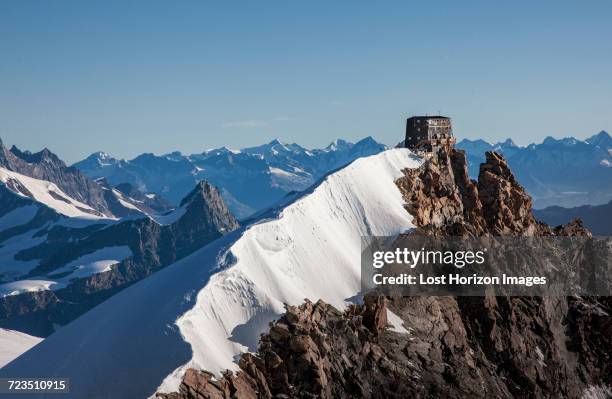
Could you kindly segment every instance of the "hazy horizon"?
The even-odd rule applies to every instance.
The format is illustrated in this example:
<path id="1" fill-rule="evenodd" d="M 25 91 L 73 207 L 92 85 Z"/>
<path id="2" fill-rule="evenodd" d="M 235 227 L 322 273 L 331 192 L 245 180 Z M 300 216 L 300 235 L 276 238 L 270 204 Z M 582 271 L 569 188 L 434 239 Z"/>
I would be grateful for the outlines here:
<path id="1" fill-rule="evenodd" d="M 406 4 L 400 1 L 381 4 L 268 2 L 239 4 L 190 2 L 173 3 L 108 1 L 103 3 L 18 1 L 0 3 L 0 85 L 0 136 L 5 143 L 35 152 L 46 146 L 70 164 L 96 151 L 104 151 L 116 157 L 130 159 L 141 153 L 197 152 L 223 146 L 239 148 L 263 144 L 275 138 L 313 148 L 322 148 L 338 137 L 354 142 L 368 135 L 390 146 L 403 139 L 405 118 L 411 115 L 441 113 L 452 117 L 457 139 L 468 138 L 498 142 L 510 137 L 519 145 L 541 142 L 546 136 L 585 138 L 612 127 L 612 80 L 608 69 L 612 61 L 612 3 L 606 1 L 493 4 L 485 1 Z"/>
<path id="2" fill-rule="evenodd" d="M 326 143 L 316 146 L 305 146 L 298 142 L 292 141 L 286 141 L 278 137 L 253 145 L 236 147 L 223 145 L 218 147 L 206 147 L 202 149 L 196 149 L 184 151 L 176 149 L 170 149 L 166 151 L 159 152 L 143 151 L 137 151 L 133 154 L 126 157 L 119 156 L 103 149 L 84 154 L 76 159 L 69 161 L 62 156 L 62 154 L 54 150 L 52 146 L 46 145 L 34 149 L 30 148 L 23 148 L 14 143 L 7 142 L 0 137 L 0 141 L 8 148 L 15 144 L 21 151 L 30 151 L 33 153 L 40 151 L 46 148 L 60 157 L 66 164 L 71 165 L 84 159 L 96 152 L 101 152 L 106 153 L 110 156 L 119 159 L 130 160 L 144 153 L 152 153 L 156 155 L 165 155 L 177 151 L 181 152 L 184 155 L 190 155 L 204 152 L 208 150 L 212 150 L 224 147 L 231 149 L 238 150 L 259 145 L 267 144 L 274 140 L 278 140 L 284 144 L 297 144 L 307 149 L 322 149 L 332 144 L 335 140 L 340 139 L 355 143 L 369 136 L 365 136 L 354 140 L 348 140 L 344 138 L 340 137 L 333 139 Z M 493 141 L 480 137 L 463 137 L 457 135 L 458 142 L 464 139 L 475 140 L 482 139 L 493 145 L 504 141 L 511 138 L 518 146 L 524 147 L 533 144 L 538 144 L 542 143 L 543 139 L 535 142 L 519 143 L 511 137 Z M 603 131 L 610 133 L 605 129 L 587 135 L 583 137 L 573 136 L 556 137 L 549 135 L 544 138 L 551 137 L 558 139 L 568 138 L 572 137 L 579 140 L 585 140 Z M 374 136 L 368 135 L 378 142 L 386 145 L 393 148 L 397 143 L 386 143 L 379 140 Z"/>

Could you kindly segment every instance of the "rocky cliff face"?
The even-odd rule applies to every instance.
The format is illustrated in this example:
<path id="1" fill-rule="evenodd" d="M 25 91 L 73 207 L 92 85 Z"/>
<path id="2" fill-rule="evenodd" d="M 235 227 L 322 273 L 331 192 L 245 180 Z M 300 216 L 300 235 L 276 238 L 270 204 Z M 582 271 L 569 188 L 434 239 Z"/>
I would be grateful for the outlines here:
<path id="1" fill-rule="evenodd" d="M 404 171 L 405 176 L 396 182 L 406 201 L 406 210 L 416 218 L 416 223 L 424 230 L 430 230 L 438 234 L 455 236 L 510 235 L 514 236 L 550 235 L 555 233 L 549 226 L 537 221 L 532 214 L 532 203 L 531 198 L 515 178 L 503 157 L 494 152 L 486 152 L 486 162 L 481 165 L 477 183 L 468 177 L 465 153 L 461 151 L 454 151 L 449 154 L 441 152 L 435 162 L 428 162 L 422 169 L 408 169 Z M 579 234 L 590 235 L 583 228 Z"/>
<path id="2" fill-rule="evenodd" d="M 545 397 L 609 397 L 612 393 L 612 302 L 610 297 L 488 297 L 366 297 L 364 305 L 351 306 L 343 313 L 323 303 L 306 303 L 299 307 L 289 307 L 286 314 L 272 325 L 268 334 L 263 335 L 257 354 L 244 354 L 239 363 L 241 371 L 236 374 L 227 372 L 220 380 L 205 371 L 188 370 L 178 393 L 159 396 L 167 398 L 378 398 L 433 397 L 465 398 L 516 397 L 522 398 Z M 516 180 L 502 157 L 495 153 L 487 153 L 486 163 L 481 164 L 478 182 L 469 180 L 464 152 L 454 151 L 449 154 L 439 153 L 436 161 L 425 163 L 421 169 L 404 171 L 404 176 L 396 182 L 406 201 L 406 208 L 414 217 L 419 228 L 416 234 L 465 236 L 499 235 L 591 235 L 578 221 L 552 228 L 535 220 L 531 212 L 531 200 Z M 404 331 L 386 328 L 387 308 L 402 319 Z"/>
<path id="3" fill-rule="evenodd" d="M 386 324 L 386 298 L 368 298 L 363 306 L 352 306 L 344 313 L 321 301 L 314 303 L 309 301 L 298 307 L 289 307 L 286 314 L 272 325 L 269 334 L 262 336 L 258 355 L 245 354 L 238 364 L 243 371 L 235 375 L 228 373 L 220 380 L 214 380 L 212 374 L 191 370 L 187 371 L 179 393 L 159 396 L 167 399 L 178 398 L 267 398 L 366 397 L 368 392 L 377 392 L 379 397 L 405 397 L 412 392 L 398 384 L 403 378 L 414 378 L 416 367 L 401 350 L 394 354 L 393 349 L 400 349 L 398 342 L 408 343 L 408 337 L 384 333 Z"/>

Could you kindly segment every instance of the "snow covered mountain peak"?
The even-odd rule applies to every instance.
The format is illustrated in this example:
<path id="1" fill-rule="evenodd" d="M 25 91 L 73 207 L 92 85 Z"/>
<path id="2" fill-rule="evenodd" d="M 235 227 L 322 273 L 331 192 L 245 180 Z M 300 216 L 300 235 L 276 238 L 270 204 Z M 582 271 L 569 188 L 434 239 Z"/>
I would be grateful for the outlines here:
<path id="1" fill-rule="evenodd" d="M 512 139 L 508 138 L 504 142 L 500 142 L 496 145 L 498 146 L 503 147 L 518 147 L 514 141 Z"/>
<path id="2" fill-rule="evenodd" d="M 99 151 L 94 153 L 93 153 L 86 158 L 80 162 L 81 166 L 81 170 L 85 172 L 88 170 L 94 170 L 98 168 L 101 168 L 119 164 L 121 161 L 111 156 L 105 152 Z"/>
<path id="3" fill-rule="evenodd" d="M 102 213 L 85 204 L 73 199 L 66 194 L 53 183 L 46 181 L 33 178 L 15 172 L 0 168 L 0 181 L 10 190 L 16 194 L 23 197 L 27 197 L 40 203 L 54 210 L 63 215 L 70 217 L 78 217 L 88 219 L 96 219 L 104 217 Z"/>
<path id="4" fill-rule="evenodd" d="M 261 155 L 266 159 L 270 158 L 287 156 L 289 154 L 303 154 L 306 150 L 302 147 L 295 143 L 289 144 L 283 142 L 278 139 L 274 139 L 268 143 L 254 147 L 245 148 L 242 151 L 249 154 L 257 155 Z"/>
<path id="5" fill-rule="evenodd" d="M 268 145 L 272 147 L 275 146 L 284 146 L 286 145 L 277 138 L 274 138 L 276 139 L 271 140 L 269 144 Z"/>
<path id="6" fill-rule="evenodd" d="M 164 155 L 167 159 L 177 161 L 181 161 L 183 157 L 183 154 L 179 151 L 178 150 Z"/>
<path id="7" fill-rule="evenodd" d="M 55 184 L 60 190 L 72 199 L 93 209 L 99 213 L 111 218 L 120 217 L 140 211 L 132 205 L 126 207 L 121 198 L 115 198 L 112 191 L 90 179 L 78 168 L 68 166 L 56 155 L 46 148 L 38 152 L 23 151 L 14 146 L 9 150 L 0 144 L 0 166 L 7 170 L 30 178 Z M 95 153 L 81 163 L 84 170 L 96 170 L 109 167 L 120 167 L 122 162 L 115 160 L 104 153 Z"/>
<path id="8" fill-rule="evenodd" d="M 238 150 L 230 148 L 226 146 L 221 146 L 223 147 L 209 149 L 205 151 L 204 151 L 202 155 L 207 156 L 215 155 L 230 154 L 240 154 L 242 150 Z"/>

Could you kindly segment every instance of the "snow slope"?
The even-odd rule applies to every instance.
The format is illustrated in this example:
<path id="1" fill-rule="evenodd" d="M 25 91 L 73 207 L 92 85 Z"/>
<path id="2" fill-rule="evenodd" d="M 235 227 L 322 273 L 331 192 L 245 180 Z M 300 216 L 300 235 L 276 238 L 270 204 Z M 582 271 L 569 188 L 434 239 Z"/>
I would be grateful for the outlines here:
<path id="1" fill-rule="evenodd" d="M 53 183 L 43 180 L 35 179 L 0 167 L 0 182 L 4 183 L 7 187 L 20 196 L 31 198 L 55 210 L 61 214 L 70 217 L 78 217 L 90 219 L 97 219 L 103 217 L 103 215 L 89 206 L 73 199 L 66 194 Z"/>
<path id="2" fill-rule="evenodd" d="M 393 149 L 370 157 L 358 159 L 346 167 L 329 175 L 325 179 L 278 211 L 273 211 L 247 227 L 222 237 L 191 255 L 121 292 L 49 337 L 42 343 L 0 371 L 0 377 L 18 376 L 24 373 L 40 376 L 61 375 L 71 378 L 71 393 L 77 397 L 143 397 L 153 394 L 158 388 L 163 391 L 176 390 L 186 367 L 195 367 L 219 372 L 226 368 L 235 369 L 234 359 L 239 353 L 256 347 L 259 335 L 271 321 L 284 311 L 283 304 L 299 304 L 304 298 L 321 299 L 341 308 L 359 291 L 360 235 L 393 235 L 411 226 L 412 217 L 403 209 L 403 201 L 394 181 L 401 176 L 400 169 L 418 166 L 421 162 L 406 149 Z"/>
<path id="3" fill-rule="evenodd" d="M 15 331 L 0 328 L 0 368 L 16 358 L 43 340 L 44 339 Z"/>

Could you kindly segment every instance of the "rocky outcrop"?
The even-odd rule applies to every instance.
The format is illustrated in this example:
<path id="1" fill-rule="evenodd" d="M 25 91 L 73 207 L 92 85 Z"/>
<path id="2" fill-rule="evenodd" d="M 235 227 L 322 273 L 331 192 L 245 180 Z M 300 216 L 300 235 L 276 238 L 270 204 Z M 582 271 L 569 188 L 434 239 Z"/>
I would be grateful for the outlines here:
<path id="1" fill-rule="evenodd" d="M 459 347 L 444 345 L 436 352 L 438 357 L 447 353 L 447 362 L 453 359 L 452 379 L 463 382 L 469 379 L 469 370 L 463 370 L 456 357 L 467 350 L 482 377 L 471 383 L 489 385 L 480 394 L 516 397 L 580 397 L 587 386 L 611 383 L 610 367 L 599 359 L 609 359 L 612 346 L 612 339 L 604 337 L 612 320 L 609 316 L 612 304 L 608 297 L 486 297 L 429 298 L 390 298 L 403 320 L 419 320 L 426 323 L 432 322 L 431 316 L 421 311 L 424 300 L 429 307 L 438 302 L 441 317 L 454 321 L 438 332 L 427 328 L 429 345 L 443 342 L 451 331 L 454 338 L 463 337 Z M 532 214 L 530 197 L 516 180 L 503 157 L 493 152 L 486 153 L 486 162 L 481 165 L 477 183 L 468 178 L 465 157 L 461 151 L 454 151 L 450 154 L 438 154 L 438 162 L 429 162 L 418 171 L 408 171 L 398 184 L 407 202 L 408 211 L 415 207 L 413 201 L 421 202 L 424 194 L 429 196 L 415 215 L 418 225 L 429 234 L 469 236 L 592 236 L 579 220 L 554 228 L 537 221 Z M 417 183 L 425 179 L 432 185 L 426 193 Z M 448 177 L 437 182 L 429 177 L 438 173 Z M 427 218 L 431 213 L 439 218 L 432 224 Z M 589 338 L 579 334 L 587 332 L 596 336 Z M 452 176 L 455 185 L 448 183 L 449 176 Z M 448 377 L 439 383 L 449 384 Z"/>
<path id="2" fill-rule="evenodd" d="M 380 298 L 349 307 L 344 313 L 320 301 L 315 304 L 308 301 L 299 307 L 289 307 L 285 315 L 273 323 L 268 334 L 263 335 L 257 354 L 244 354 L 238 363 L 240 370 L 236 373 L 226 372 L 221 379 L 205 371 L 187 370 L 178 393 L 158 394 L 163 399 L 238 398 L 434 398 L 511 398 L 555 397 L 579 398 L 592 387 L 609 385 L 610 324 L 605 322 L 600 308 L 584 312 L 571 305 L 566 330 L 571 341 L 585 346 L 578 348 L 564 342 L 556 330 L 559 326 L 543 299 L 488 297 L 459 302 L 452 297 L 421 297 L 390 300 Z M 405 332 L 396 332 L 367 321 L 386 318 L 387 305 L 404 319 Z M 577 366 L 580 373 L 568 373 Z"/>
<path id="3" fill-rule="evenodd" d="M 405 379 L 416 379 L 416 367 L 401 350 L 400 342 L 407 344 L 410 337 L 397 334 L 382 334 L 386 326 L 387 302 L 383 297 L 367 299 L 364 305 L 352 306 L 343 313 L 321 301 L 314 303 L 308 301 L 299 307 L 293 306 L 287 308 L 287 313 L 272 325 L 269 333 L 262 336 L 258 355 L 246 354 L 239 361 L 240 373 L 226 373 L 223 378 L 216 380 L 210 373 L 193 370 L 188 370 L 178 393 L 157 395 L 161 398 L 303 398 L 364 397 L 369 392 L 376 392 L 376 397 L 404 397 L 415 390 L 405 389 L 398 383 Z"/>
<path id="4" fill-rule="evenodd" d="M 167 227 L 175 237 L 182 237 L 181 241 L 177 240 L 173 246 L 177 256 L 182 257 L 192 252 L 206 243 L 216 239 L 221 235 L 237 229 L 239 224 L 227 207 L 218 190 L 207 181 L 201 181 L 196 186 L 180 203 L 180 208 L 184 209 L 185 214 L 174 223 Z M 209 228 L 201 228 L 206 225 Z"/>
<path id="5" fill-rule="evenodd" d="M 484 234 L 487 226 L 482 213 L 482 204 L 480 200 L 476 183 L 469 179 L 467 172 L 462 167 L 466 162 L 462 152 L 453 152 L 450 156 L 442 151 L 436 158 L 436 162 L 427 162 L 424 167 L 416 169 L 404 169 L 404 176 L 396 182 L 406 202 L 405 208 L 414 218 L 415 224 L 424 228 L 431 229 L 440 233 L 455 230 L 453 235 L 470 233 L 474 235 Z"/>
<path id="6" fill-rule="evenodd" d="M 404 176 L 396 182 L 406 202 L 406 210 L 413 215 L 416 223 L 422 231 L 428 231 L 434 234 L 456 236 L 522 236 L 577 235 L 590 237 L 591 233 L 577 220 L 565 225 L 553 228 L 535 219 L 532 212 L 532 199 L 517 181 L 504 158 L 495 152 L 486 152 L 486 163 L 481 164 L 478 181 L 470 180 L 467 170 L 467 161 L 463 151 L 454 150 L 449 155 L 443 151 L 438 154 L 434 161 L 427 162 L 422 168 L 403 170 Z"/>
<path id="7" fill-rule="evenodd" d="M 488 235 L 550 235 L 553 231 L 546 225 L 537 221 L 532 214 L 532 203 L 531 198 L 516 180 L 503 157 L 494 152 L 486 152 L 486 163 L 481 164 L 477 183 L 469 178 L 465 153 L 455 150 L 448 154 L 442 150 L 433 161 L 427 162 L 422 168 L 404 170 L 404 177 L 396 181 L 406 201 L 406 210 L 415 217 L 416 224 L 422 228 L 432 230 L 442 235 L 464 235 L 477 236 Z M 584 234 L 588 234 L 584 228 Z"/>
<path id="8" fill-rule="evenodd" d="M 612 302 L 609 297 L 433 297 L 366 297 L 364 305 L 352 306 L 341 312 L 322 302 L 287 308 L 287 313 L 272 325 L 268 334 L 263 335 L 257 353 L 242 355 L 237 373 L 228 372 L 218 380 L 205 371 L 188 370 L 178 392 L 158 397 L 171 398 L 402 398 L 410 397 L 481 398 L 549 398 L 553 397 L 578 398 L 593 392 L 605 393 L 612 384 Z M 536 236 L 554 235 L 591 236 L 579 221 L 553 229 L 535 219 L 531 212 L 531 199 L 514 177 L 504 159 L 491 151 L 481 166 L 478 182 L 468 178 L 465 154 L 460 151 L 439 154 L 418 169 L 407 169 L 397 183 L 418 228 L 413 234 L 466 236 Z M 402 319 L 405 331 L 386 329 L 387 307 Z"/>

